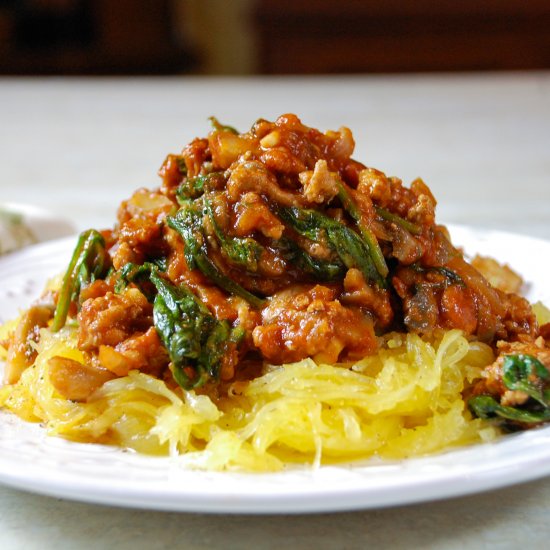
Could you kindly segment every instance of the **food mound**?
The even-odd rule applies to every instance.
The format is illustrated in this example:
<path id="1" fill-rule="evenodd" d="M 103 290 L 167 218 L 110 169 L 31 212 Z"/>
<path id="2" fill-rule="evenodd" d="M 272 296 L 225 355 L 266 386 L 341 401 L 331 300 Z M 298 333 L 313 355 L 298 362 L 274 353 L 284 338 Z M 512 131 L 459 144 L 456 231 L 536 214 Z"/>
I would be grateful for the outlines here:
<path id="1" fill-rule="evenodd" d="M 82 233 L 63 279 L 50 283 L 43 296 L 15 322 L 3 327 L 6 352 L 5 385 L 0 394 L 0 404 L 27 420 L 44 421 L 50 433 L 81 441 L 112 443 L 146 452 L 180 454 L 187 465 L 206 468 L 276 469 L 289 462 L 353 460 L 370 456 L 407 457 L 495 437 L 499 427 L 522 429 L 550 420 L 550 360 L 548 310 L 538 305 L 539 320 L 529 302 L 508 288 L 494 288 L 480 272 L 499 272 L 503 284 L 517 284 L 514 274 L 490 260 L 477 259 L 475 268 L 451 242 L 446 228 L 435 223 L 435 198 L 420 178 L 409 186 L 351 158 L 355 143 L 348 128 L 324 133 L 306 126 L 294 115 L 285 115 L 273 122 L 260 119 L 243 135 L 212 118 L 213 129 L 206 138 L 193 140 L 179 155 L 169 155 L 160 169 L 162 185 L 155 191 L 141 189 L 120 206 L 115 229 Z"/>

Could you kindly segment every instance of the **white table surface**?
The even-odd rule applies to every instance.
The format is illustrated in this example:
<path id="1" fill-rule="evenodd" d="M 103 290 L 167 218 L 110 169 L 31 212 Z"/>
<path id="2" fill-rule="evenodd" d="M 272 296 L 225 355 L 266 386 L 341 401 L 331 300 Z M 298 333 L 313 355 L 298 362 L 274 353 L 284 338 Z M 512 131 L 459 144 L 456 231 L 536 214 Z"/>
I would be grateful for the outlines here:
<path id="1" fill-rule="evenodd" d="M 116 80 L 0 79 L 0 202 L 34 203 L 72 220 L 78 229 L 112 226 L 117 204 L 139 186 L 157 186 L 156 172 L 167 152 L 178 152 L 190 139 L 208 132 L 210 115 L 244 130 L 260 117 L 271 119 L 285 112 L 296 112 L 306 124 L 326 130 L 344 125 L 352 128 L 357 142 L 355 158 L 409 182 L 417 176 L 423 177 L 439 200 L 439 220 L 495 228 L 550 239 L 550 73 L 445 76 L 236 79 L 177 78 Z M 545 548 L 550 534 L 550 478 L 480 495 L 414 506 L 372 511 L 307 516 L 216 516 L 127 510 L 68 502 L 0 487 L 0 548 L 247 548 L 369 548 L 518 548 Z"/>

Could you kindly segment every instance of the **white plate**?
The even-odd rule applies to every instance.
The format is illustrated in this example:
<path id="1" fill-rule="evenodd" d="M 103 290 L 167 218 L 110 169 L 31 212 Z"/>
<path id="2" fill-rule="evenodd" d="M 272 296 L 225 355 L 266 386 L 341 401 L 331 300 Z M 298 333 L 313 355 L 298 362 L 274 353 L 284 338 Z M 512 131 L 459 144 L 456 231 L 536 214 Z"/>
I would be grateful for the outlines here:
<path id="1" fill-rule="evenodd" d="M 133 507 L 181 511 L 232 513 L 288 513 L 323 512 L 389 506 L 469 494 L 534 479 L 550 474 L 550 426 L 504 437 L 495 443 L 473 446 L 429 457 L 395 462 L 371 461 L 355 465 L 322 467 L 316 470 L 305 467 L 272 474 L 214 473 L 184 470 L 176 459 L 148 457 L 106 446 L 78 444 L 46 436 L 41 426 L 26 423 L 7 413 L 0 413 L 0 482 L 33 492 L 90 502 Z M 550 285 L 547 277 L 550 254 L 550 242 L 499 232 L 452 227 L 453 240 L 471 253 L 489 254 L 512 265 L 529 281 L 528 298 L 550 303 Z M 27 305 L 40 290 L 46 278 L 62 270 L 67 263 L 74 243 L 71 238 L 19 251 L 0 261 L 0 317 L 5 319 L 14 315 L 19 307 Z"/>
<path id="2" fill-rule="evenodd" d="M 41 208 L 32 205 L 13 203 L 0 203 L 0 255 L 37 243 L 55 239 L 75 233 L 75 226 L 67 220 L 61 219 L 56 215 Z"/>

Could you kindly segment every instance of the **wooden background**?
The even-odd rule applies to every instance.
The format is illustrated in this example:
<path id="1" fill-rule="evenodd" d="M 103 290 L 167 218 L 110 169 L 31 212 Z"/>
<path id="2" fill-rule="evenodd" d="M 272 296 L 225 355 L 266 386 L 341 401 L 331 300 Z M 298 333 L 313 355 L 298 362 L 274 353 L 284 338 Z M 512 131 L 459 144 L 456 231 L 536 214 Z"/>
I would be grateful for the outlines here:
<path id="1" fill-rule="evenodd" d="M 310 74 L 506 70 L 550 68 L 550 0 L 160 0 L 0 0 L 0 74 Z"/>

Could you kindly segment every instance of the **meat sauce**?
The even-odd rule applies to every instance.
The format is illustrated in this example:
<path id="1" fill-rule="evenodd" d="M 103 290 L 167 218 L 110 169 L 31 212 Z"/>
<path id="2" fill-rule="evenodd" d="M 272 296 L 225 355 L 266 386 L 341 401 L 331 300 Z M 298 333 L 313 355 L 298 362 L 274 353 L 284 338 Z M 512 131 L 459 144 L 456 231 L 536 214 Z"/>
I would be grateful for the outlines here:
<path id="1" fill-rule="evenodd" d="M 308 358 L 333 364 L 353 361 L 377 351 L 381 335 L 394 330 L 424 335 L 455 328 L 493 346 L 497 353 L 507 353 L 519 342 L 548 362 L 546 346 L 529 303 L 519 295 L 494 288 L 451 242 L 446 229 L 435 222 L 436 201 L 427 185 L 420 178 L 407 185 L 353 159 L 354 140 L 349 128 L 324 133 L 304 125 L 296 115 L 286 114 L 274 121 L 258 120 L 249 132 L 241 134 L 213 119 L 214 130 L 205 138 L 195 139 L 178 155 L 168 155 L 160 170 L 161 186 L 153 191 L 141 189 L 119 207 L 117 227 L 102 233 L 108 268 L 80 286 L 75 300 L 73 291 L 68 315 L 77 317 L 79 347 L 99 372 L 94 380 L 126 375 L 133 368 L 189 386 L 240 377 L 240 366 L 254 361 L 283 364 Z M 506 393 L 498 374 L 499 358 L 480 391 L 501 397 Z M 67 361 L 52 362 L 52 369 L 65 373 L 72 368 Z M 94 377 L 88 372 L 78 374 L 86 379 Z"/>
<path id="2" fill-rule="evenodd" d="M 352 360 L 377 350 L 376 335 L 395 329 L 427 334 L 438 328 L 458 328 L 489 343 L 498 339 L 513 340 L 521 334 L 535 335 L 536 321 L 525 299 L 493 289 L 480 274 L 465 261 L 460 251 L 453 247 L 444 228 L 435 224 L 435 200 L 427 185 L 418 178 L 407 188 L 401 181 L 351 159 L 355 144 L 349 129 L 323 133 L 303 125 L 295 115 L 285 115 L 273 122 L 260 120 L 244 135 L 219 125 L 207 138 L 194 140 L 178 155 L 169 155 L 160 170 L 162 184 L 158 192 L 140 190 L 120 207 L 117 226 L 110 236 L 110 254 L 115 268 L 164 256 L 168 258 L 166 274 L 174 284 L 186 283 L 217 318 L 247 325 L 247 351 L 258 352 L 266 360 L 277 365 L 313 356 L 331 363 Z M 314 260 L 329 262 L 338 255 L 320 230 L 318 241 L 300 233 L 277 215 L 281 206 L 315 210 L 351 229 L 356 225 L 338 197 L 342 185 L 360 211 L 360 220 L 375 236 L 388 266 L 386 286 L 367 280 L 359 268 L 345 266 L 340 275 L 327 283 L 301 268 L 280 242 L 292 242 Z M 208 255 L 222 273 L 248 291 L 268 300 L 257 310 L 217 286 L 198 269 L 190 269 L 186 260 L 184 239 L 164 221 L 179 208 L 178 196 L 201 198 L 201 193 L 209 195 L 214 219 L 204 216 L 202 237 Z M 122 331 L 118 343 L 110 336 L 119 323 L 121 297 L 112 293 L 86 300 L 79 314 L 80 333 L 84 336 L 92 327 L 97 339 L 119 346 L 128 335 Z M 255 265 L 241 266 L 229 257 L 215 230 L 229 239 L 251 239 L 261 247 Z M 140 333 L 153 325 L 150 310 L 143 308 Z M 135 306 L 127 305 L 127 322 L 135 317 Z M 106 322 L 98 325 L 98 308 Z M 200 178 L 201 190 L 192 189 Z"/>

